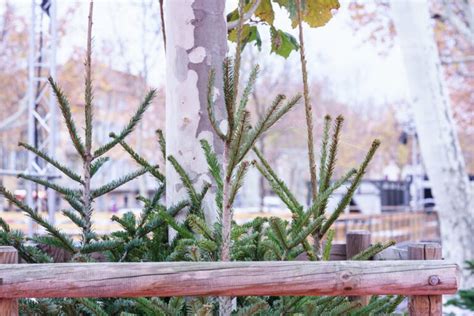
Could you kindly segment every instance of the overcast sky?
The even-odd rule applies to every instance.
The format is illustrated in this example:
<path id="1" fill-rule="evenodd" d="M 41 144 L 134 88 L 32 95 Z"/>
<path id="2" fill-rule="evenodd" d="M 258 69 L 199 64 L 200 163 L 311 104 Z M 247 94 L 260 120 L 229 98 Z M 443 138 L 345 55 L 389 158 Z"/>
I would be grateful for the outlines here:
<path id="1" fill-rule="evenodd" d="M 379 50 L 372 44 L 363 40 L 368 36 L 363 31 L 353 32 L 346 0 L 342 2 L 341 8 L 325 27 L 315 29 L 305 28 L 308 66 L 311 75 L 320 80 L 325 80 L 329 88 L 338 99 L 353 106 L 366 105 L 385 105 L 404 98 L 406 94 L 405 77 L 399 49 L 396 44 L 383 55 L 379 54 Z M 135 73 L 142 71 L 143 65 L 143 48 L 149 53 L 147 57 L 150 84 L 157 86 L 164 84 L 165 63 L 160 34 L 156 33 L 159 26 L 157 1 L 153 1 L 151 9 L 144 15 L 141 5 L 142 0 L 95 0 L 94 25 L 95 53 L 102 61 L 123 69 L 127 66 Z M 58 62 L 62 63 L 70 57 L 73 47 L 85 47 L 87 16 L 87 1 L 63 0 L 58 2 L 58 18 L 63 17 L 70 6 L 77 6 L 73 19 L 69 22 L 66 36 L 58 50 Z M 269 45 L 262 50 L 259 58 L 265 59 L 265 65 L 282 65 L 289 62 L 292 67 L 299 67 L 299 53 L 292 53 L 288 61 L 278 56 L 269 56 Z M 285 11 L 276 7 L 276 23 L 288 32 L 296 34 L 289 24 Z M 29 14 L 30 0 L 18 0 L 14 2 L 25 15 Z M 262 28 L 261 36 L 268 43 L 268 31 Z M 107 46 L 111 53 L 103 54 Z M 147 30 L 144 36 L 142 29 Z M 148 4 L 150 0 L 143 0 Z"/>

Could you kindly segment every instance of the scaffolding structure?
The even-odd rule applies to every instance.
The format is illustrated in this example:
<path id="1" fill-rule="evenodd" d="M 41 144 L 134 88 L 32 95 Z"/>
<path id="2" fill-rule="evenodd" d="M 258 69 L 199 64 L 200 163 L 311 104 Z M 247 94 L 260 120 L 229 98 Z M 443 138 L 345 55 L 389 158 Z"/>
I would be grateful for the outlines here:
<path id="1" fill-rule="evenodd" d="M 47 152 L 51 157 L 55 157 L 55 151 L 57 144 L 57 120 L 55 99 L 48 82 L 48 77 L 56 78 L 56 60 L 57 30 L 56 17 L 57 11 L 56 0 L 31 0 L 31 15 L 29 37 L 28 83 L 28 136 L 29 144 L 40 150 Z M 28 172 L 49 178 L 54 177 L 54 171 L 49 166 L 29 152 L 28 157 Z M 48 217 L 50 222 L 54 222 L 54 217 L 56 209 L 56 194 L 52 189 L 47 189 Z M 28 181 L 27 188 L 27 198 L 28 205 L 33 205 L 34 184 Z M 38 204 L 41 199 L 37 198 Z"/>
<path id="2" fill-rule="evenodd" d="M 48 83 L 48 77 L 56 78 L 57 23 L 56 18 L 57 11 L 56 0 L 31 0 L 31 11 L 29 33 L 27 104 L 27 135 L 28 143 L 37 149 L 48 153 L 51 157 L 55 157 L 58 136 L 57 131 L 57 118 L 55 98 Z M 50 179 L 57 177 L 55 171 L 31 152 L 28 152 L 27 165 L 26 170 L 0 170 L 0 175 L 8 176 L 17 175 L 21 173 L 43 178 Z M 30 181 L 26 182 L 26 202 L 32 208 L 38 210 L 42 209 L 38 186 Z M 52 190 L 47 188 L 47 201 L 48 219 L 53 224 L 57 206 L 56 193 Z M 31 236 L 34 232 L 33 224 L 30 218 L 27 233 Z"/>

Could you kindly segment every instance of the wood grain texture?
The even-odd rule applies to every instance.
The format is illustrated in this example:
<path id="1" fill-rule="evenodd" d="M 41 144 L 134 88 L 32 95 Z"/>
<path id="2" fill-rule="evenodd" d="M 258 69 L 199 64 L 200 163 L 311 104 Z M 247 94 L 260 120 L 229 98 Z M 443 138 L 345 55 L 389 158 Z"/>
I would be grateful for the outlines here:
<path id="1" fill-rule="evenodd" d="M 409 312 L 410 316 L 442 316 L 442 295 L 427 295 L 425 296 L 411 296 L 409 299 Z M 408 260 L 442 260 L 442 250 L 441 245 L 434 243 L 416 243 L 408 246 Z M 434 273 L 430 276 L 431 284 L 441 283 L 442 281 L 439 275 Z"/>
<path id="2" fill-rule="evenodd" d="M 366 249 L 370 247 L 371 241 L 371 235 L 369 231 L 365 230 L 356 230 L 350 231 L 346 234 L 346 255 L 349 260 L 354 256 Z"/>
<path id="3" fill-rule="evenodd" d="M 238 296 L 293 295 L 297 296 L 316 295 L 381 295 L 385 294 L 430 295 L 452 294 L 456 292 L 458 285 L 458 265 L 436 261 L 363 261 L 299 262 L 189 262 L 145 263 L 95 263 L 0 265 L 0 278 L 4 279 L 0 289 L 0 298 L 43 297 L 99 297 L 180 296 Z M 439 275 L 441 280 L 440 284 L 433 286 L 428 283 L 429 277 L 434 274 Z"/>
<path id="4" fill-rule="evenodd" d="M 14 264 L 18 263 L 18 254 L 16 249 L 12 247 L 8 246 L 0 246 L 0 264 Z M 18 306 L 18 301 L 15 299 L 0 299 L 0 315 L 9 316 L 17 316 L 19 311 Z M 3 282 L 2 276 L 0 276 L 0 289 Z"/>
<path id="5" fill-rule="evenodd" d="M 356 230 L 350 231 L 346 234 L 346 254 L 347 258 L 351 258 L 370 247 L 371 241 L 371 233 L 366 230 Z M 359 302 L 362 306 L 366 306 L 369 302 L 370 296 L 357 296 L 351 298 L 351 301 Z"/>

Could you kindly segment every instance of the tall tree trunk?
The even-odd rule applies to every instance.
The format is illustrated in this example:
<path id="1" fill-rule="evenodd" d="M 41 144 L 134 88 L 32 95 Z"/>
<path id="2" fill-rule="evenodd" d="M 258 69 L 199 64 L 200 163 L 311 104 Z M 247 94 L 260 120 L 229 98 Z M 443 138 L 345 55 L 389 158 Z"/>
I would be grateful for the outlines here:
<path id="1" fill-rule="evenodd" d="M 443 254 L 446 259 L 464 266 L 464 260 L 474 259 L 474 213 L 470 204 L 471 190 L 452 114 L 450 100 L 444 78 L 429 12 L 429 0 L 398 0 L 391 2 L 393 16 L 406 69 L 408 85 L 410 88 L 411 102 L 423 160 L 429 179 L 440 217 L 443 246 Z M 474 284 L 465 272 L 462 287 L 470 287 Z"/>
<path id="2" fill-rule="evenodd" d="M 189 174 L 194 184 L 199 188 L 206 182 L 211 182 L 211 177 L 198 139 L 206 139 L 213 145 L 216 152 L 221 154 L 223 149 L 220 139 L 215 135 L 208 118 L 206 107 L 207 101 L 207 93 L 208 75 L 211 68 L 216 69 L 216 79 L 222 78 L 222 66 L 227 50 L 227 30 L 225 14 L 225 1 L 217 0 L 166 0 L 164 10 L 164 15 L 166 30 L 166 118 L 167 155 L 173 155 L 182 165 Z M 166 172 L 166 197 L 168 206 L 178 203 L 186 196 L 186 190 L 181 184 L 179 177 L 171 165 L 167 163 Z M 212 222 L 216 219 L 215 202 L 215 193 L 209 192 L 204 202 L 204 208 L 208 222 Z M 219 84 L 216 84 L 220 90 L 216 102 L 216 109 L 223 109 L 223 93 Z M 183 218 L 185 214 L 179 214 L 178 219 Z"/>

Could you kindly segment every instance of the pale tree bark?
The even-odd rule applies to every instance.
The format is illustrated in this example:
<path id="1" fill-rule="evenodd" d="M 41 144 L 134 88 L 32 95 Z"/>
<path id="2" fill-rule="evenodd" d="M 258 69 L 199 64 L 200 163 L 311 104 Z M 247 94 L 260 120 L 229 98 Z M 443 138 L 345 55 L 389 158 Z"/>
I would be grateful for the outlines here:
<path id="1" fill-rule="evenodd" d="M 391 2 L 393 17 L 405 65 L 413 112 L 422 156 L 440 217 L 444 258 L 464 267 L 464 260 L 474 259 L 474 217 L 471 200 L 472 194 L 453 118 L 449 96 L 442 69 L 429 12 L 429 0 L 398 0 Z M 465 270 L 462 287 L 466 288 L 474 285 L 472 279 Z"/>
<path id="2" fill-rule="evenodd" d="M 206 107 L 207 103 L 207 88 L 209 71 L 212 67 L 216 70 L 217 86 L 219 91 L 217 91 L 216 109 L 223 109 L 223 95 L 219 81 L 222 77 L 222 66 L 227 50 L 227 30 L 225 14 L 225 1 L 217 0 L 166 0 L 164 6 L 164 15 L 166 30 L 166 118 L 167 155 L 173 155 L 189 174 L 193 182 L 199 191 L 205 182 L 212 183 L 204 155 L 199 140 L 206 139 L 211 143 L 218 154 L 222 154 L 223 149 L 221 140 L 215 135 L 208 118 Z M 172 165 L 168 163 L 166 167 L 166 198 L 168 206 L 178 203 L 186 197 L 186 191 Z M 216 218 L 215 192 L 209 192 L 204 202 L 203 208 L 208 222 L 214 222 Z M 185 214 L 179 214 L 177 219 L 183 219 Z"/>

